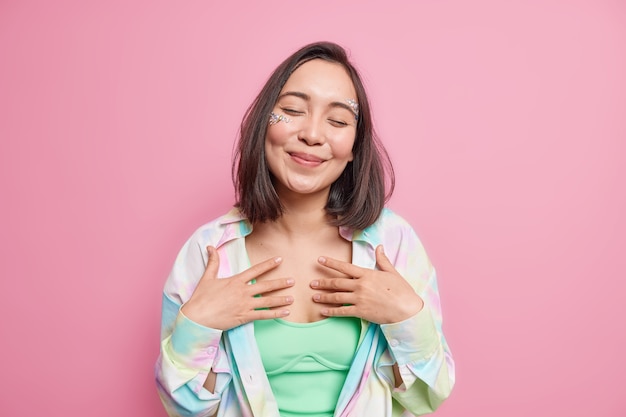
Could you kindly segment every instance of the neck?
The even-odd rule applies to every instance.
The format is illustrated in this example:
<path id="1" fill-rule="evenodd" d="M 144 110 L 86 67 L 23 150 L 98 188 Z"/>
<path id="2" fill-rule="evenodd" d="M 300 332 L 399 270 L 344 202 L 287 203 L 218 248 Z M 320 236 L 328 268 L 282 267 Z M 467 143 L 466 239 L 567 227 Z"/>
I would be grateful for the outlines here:
<path id="1" fill-rule="evenodd" d="M 291 235 L 297 235 L 304 234 L 309 235 L 313 233 L 317 233 L 326 228 L 329 227 L 328 218 L 324 209 L 312 208 L 310 211 L 300 210 L 295 211 L 286 207 L 283 214 L 275 223 L 279 230 Z"/>
<path id="2" fill-rule="evenodd" d="M 276 229 L 285 234 L 294 236 L 301 235 L 310 235 L 322 232 L 335 227 L 329 225 L 327 215 L 325 209 L 328 197 L 328 190 L 318 193 L 304 195 L 282 190 L 280 194 L 280 199 L 284 209 L 282 216 L 274 222 L 271 223 Z"/>

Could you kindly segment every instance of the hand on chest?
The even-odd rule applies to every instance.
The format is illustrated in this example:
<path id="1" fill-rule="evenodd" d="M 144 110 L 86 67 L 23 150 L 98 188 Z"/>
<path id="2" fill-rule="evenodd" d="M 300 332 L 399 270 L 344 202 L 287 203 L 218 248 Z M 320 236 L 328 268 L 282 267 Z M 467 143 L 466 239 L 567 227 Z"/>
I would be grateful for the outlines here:
<path id="1" fill-rule="evenodd" d="M 330 245 L 321 245 L 309 242 L 305 245 L 269 244 L 265 242 L 261 243 L 252 241 L 246 245 L 251 264 L 255 264 L 264 259 L 274 256 L 281 256 L 283 260 L 281 265 L 258 278 L 257 283 L 266 280 L 280 278 L 291 278 L 295 280 L 295 285 L 290 288 L 278 290 L 266 295 L 280 295 L 293 297 L 294 301 L 289 308 L 291 312 L 287 320 L 297 322 L 312 322 L 326 318 L 320 314 L 320 310 L 331 305 L 312 301 L 314 294 L 326 291 L 311 289 L 310 282 L 316 279 L 346 276 L 336 271 L 325 267 L 318 262 L 319 256 L 330 256 L 347 262 L 351 262 L 352 243 L 339 238 Z"/>

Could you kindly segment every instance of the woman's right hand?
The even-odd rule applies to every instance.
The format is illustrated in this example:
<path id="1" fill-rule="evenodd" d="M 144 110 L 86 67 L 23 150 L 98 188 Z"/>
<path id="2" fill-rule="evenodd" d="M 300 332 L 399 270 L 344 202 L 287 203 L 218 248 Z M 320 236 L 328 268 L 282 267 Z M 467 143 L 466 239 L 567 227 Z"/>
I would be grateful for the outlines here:
<path id="1" fill-rule="evenodd" d="M 280 309 L 258 310 L 260 308 L 272 308 L 288 306 L 294 301 L 292 296 L 271 296 L 254 297 L 293 286 L 295 280 L 288 278 L 275 279 L 258 282 L 252 285 L 248 283 L 281 264 L 282 258 L 272 258 L 257 264 L 239 274 L 226 279 L 218 279 L 217 275 L 219 267 L 219 255 L 214 247 L 208 245 L 207 249 L 209 257 L 206 269 L 191 297 L 181 308 L 181 312 L 189 319 L 203 326 L 223 330 L 227 330 L 255 320 L 279 318 L 289 315 L 289 310 L 284 308 Z"/>

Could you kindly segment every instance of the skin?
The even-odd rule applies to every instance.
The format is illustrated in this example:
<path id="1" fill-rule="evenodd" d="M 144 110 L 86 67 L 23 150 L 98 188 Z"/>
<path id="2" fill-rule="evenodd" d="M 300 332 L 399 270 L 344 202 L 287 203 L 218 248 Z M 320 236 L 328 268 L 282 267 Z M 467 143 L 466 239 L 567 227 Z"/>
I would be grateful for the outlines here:
<path id="1" fill-rule="evenodd" d="M 275 186 L 285 212 L 277 221 L 255 224 L 252 233 L 246 237 L 246 248 L 252 267 L 228 279 L 217 279 L 219 256 L 214 247 L 208 247 L 209 261 L 205 272 L 190 299 L 181 309 L 188 318 L 204 326 L 225 330 L 256 320 L 279 318 L 296 322 L 311 322 L 334 316 L 351 316 L 382 324 L 402 321 L 418 313 L 423 308 L 423 302 L 413 289 L 395 269 L 380 245 L 376 250 L 377 269 L 362 268 L 352 264 L 351 243 L 340 236 L 337 227 L 329 225 L 325 209 L 330 187 L 353 158 L 352 150 L 356 132 L 354 113 L 346 103 L 346 99 L 356 99 L 356 93 L 350 78 L 342 66 L 321 60 L 312 60 L 300 66 L 290 77 L 281 91 L 273 111 L 292 120 L 288 123 L 282 121 L 268 126 L 265 148 L 269 168 L 275 178 Z M 213 393 L 215 385 L 215 374 L 211 371 L 204 386 Z M 402 382 L 396 365 L 393 366 L 397 387 Z"/>
<path id="2" fill-rule="evenodd" d="M 406 319 L 418 313 L 423 307 L 423 302 L 404 278 L 398 273 L 384 253 L 383 245 L 379 245 L 376 249 L 376 259 L 379 270 L 362 268 L 349 263 L 330 258 L 323 257 L 317 258 L 319 263 L 342 274 L 337 278 L 313 280 L 310 284 L 312 288 L 320 290 L 327 290 L 327 293 L 317 293 L 313 295 L 314 302 L 336 304 L 335 308 L 322 308 L 321 313 L 325 316 L 350 316 L 359 317 L 368 321 L 382 324 L 395 323 Z"/>
<path id="3" fill-rule="evenodd" d="M 328 195 L 329 188 L 344 170 L 348 162 L 353 160 L 352 148 L 354 144 L 356 131 L 354 115 L 346 102 L 346 98 L 356 98 L 356 92 L 346 71 L 340 65 L 318 60 L 314 60 L 301 65 L 289 78 L 280 93 L 273 112 L 291 119 L 290 123 L 280 122 L 268 127 L 265 146 L 266 158 L 270 170 L 276 179 L 276 187 L 280 198 L 286 192 L 299 194 L 303 198 L 313 198 L 318 195 Z"/>
<path id="4" fill-rule="evenodd" d="M 205 326 L 217 329 L 226 330 L 256 320 L 276 318 L 288 315 L 288 310 L 256 310 L 259 308 L 278 307 L 293 303 L 293 297 L 284 297 L 267 295 L 279 289 L 291 287 L 295 281 L 289 278 L 269 280 L 253 285 L 249 285 L 250 281 L 279 266 L 282 261 L 280 257 L 271 258 L 257 264 L 239 274 L 233 276 L 229 279 L 218 279 L 217 275 L 219 268 L 219 256 L 215 247 L 207 246 L 209 258 L 206 269 L 189 301 L 180 310 L 190 319 Z M 254 297 L 258 294 L 265 295 L 262 297 Z"/>

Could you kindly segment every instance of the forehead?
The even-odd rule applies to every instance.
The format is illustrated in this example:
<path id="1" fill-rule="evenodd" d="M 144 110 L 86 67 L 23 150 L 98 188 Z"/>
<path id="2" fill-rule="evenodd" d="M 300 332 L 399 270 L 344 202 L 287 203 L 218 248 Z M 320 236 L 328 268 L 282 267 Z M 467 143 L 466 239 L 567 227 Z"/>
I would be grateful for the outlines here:
<path id="1" fill-rule="evenodd" d="M 351 79 L 346 70 L 342 65 L 320 59 L 314 59 L 303 64 L 293 72 L 281 90 L 281 94 L 287 91 L 295 91 L 302 92 L 312 97 L 325 98 L 330 98 L 336 100 L 355 99 L 357 98 L 355 89 Z"/>

